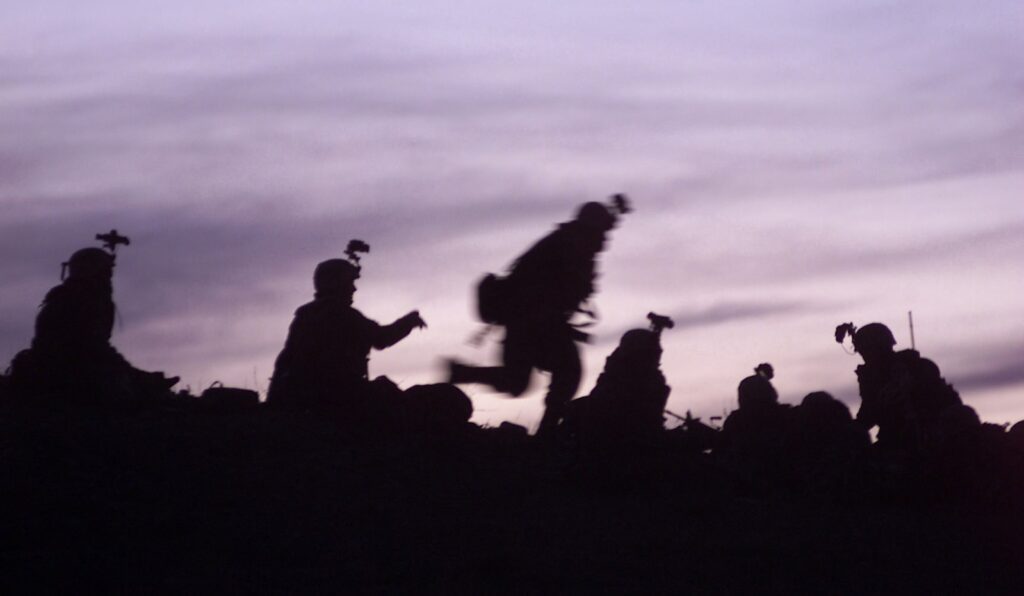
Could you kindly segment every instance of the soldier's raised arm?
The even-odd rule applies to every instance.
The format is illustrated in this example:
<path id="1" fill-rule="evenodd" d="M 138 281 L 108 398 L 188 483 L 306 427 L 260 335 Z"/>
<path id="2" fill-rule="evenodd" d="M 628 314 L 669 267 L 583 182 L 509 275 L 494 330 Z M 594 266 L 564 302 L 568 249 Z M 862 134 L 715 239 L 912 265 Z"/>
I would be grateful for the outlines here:
<path id="1" fill-rule="evenodd" d="M 390 324 L 379 328 L 379 331 L 373 341 L 373 347 L 378 350 L 386 349 L 396 344 L 408 336 L 412 330 L 417 328 L 421 329 L 427 326 L 417 310 L 414 310 Z"/>

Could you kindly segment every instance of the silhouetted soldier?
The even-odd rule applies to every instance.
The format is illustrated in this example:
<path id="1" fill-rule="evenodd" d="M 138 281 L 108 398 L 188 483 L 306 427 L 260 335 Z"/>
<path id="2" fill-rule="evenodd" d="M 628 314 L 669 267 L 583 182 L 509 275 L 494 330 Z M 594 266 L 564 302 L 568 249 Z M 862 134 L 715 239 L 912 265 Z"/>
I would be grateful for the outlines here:
<path id="1" fill-rule="evenodd" d="M 928 474 L 928 479 L 934 483 L 930 488 L 945 499 L 960 497 L 976 505 L 983 501 L 1004 498 L 1006 489 L 1013 485 L 1011 477 L 1017 475 L 1021 468 L 1012 468 L 1012 454 L 1009 448 L 1009 435 L 1003 426 L 989 423 L 983 423 L 975 410 L 965 404 L 954 404 L 942 409 L 931 432 L 928 449 L 922 458 Z"/>
<path id="2" fill-rule="evenodd" d="M 664 410 L 671 391 L 660 368 L 662 349 L 660 342 L 661 330 L 674 326 L 670 318 L 650 313 L 651 329 L 632 329 L 623 335 L 618 346 L 607 359 L 604 370 L 590 394 L 570 402 L 566 421 L 569 431 L 587 443 L 606 443 L 618 445 L 626 442 L 636 444 L 651 444 L 664 432 Z"/>
<path id="3" fill-rule="evenodd" d="M 615 194 L 611 206 L 589 201 L 580 208 L 574 220 L 563 224 L 538 242 L 515 261 L 507 278 L 486 277 L 480 287 L 480 315 L 485 322 L 501 325 L 506 328 L 501 367 L 479 367 L 450 362 L 450 382 L 455 383 L 482 383 L 516 397 L 527 391 L 533 368 L 551 372 L 551 381 L 545 401 L 546 409 L 538 430 L 538 436 L 550 436 L 563 416 L 568 403 L 574 397 L 581 379 L 582 369 L 576 341 L 587 341 L 588 336 L 569 322 L 577 312 L 587 312 L 582 308 L 595 290 L 597 255 L 604 249 L 608 233 L 617 224 L 618 215 L 630 211 L 625 196 Z"/>
<path id="4" fill-rule="evenodd" d="M 917 450 L 926 448 L 934 441 L 941 414 L 947 407 L 963 405 L 959 395 L 942 377 L 936 363 L 924 358 L 915 350 L 894 351 L 895 339 L 889 328 L 880 323 L 872 323 L 859 328 L 847 323 L 836 328 L 836 339 L 841 343 L 847 334 L 852 335 L 854 348 L 864 361 L 856 370 L 862 402 L 856 418 L 867 429 L 878 425 L 878 444 L 886 449 Z"/>
<path id="5" fill-rule="evenodd" d="M 401 341 L 414 329 L 427 326 L 417 311 L 412 311 L 389 325 L 381 325 L 365 316 L 352 305 L 360 270 L 350 243 L 349 259 L 331 259 L 318 264 L 314 273 L 315 300 L 297 308 L 284 348 L 276 359 L 274 372 L 268 394 L 268 403 L 281 407 L 304 409 L 334 405 L 344 407 L 356 420 L 373 408 L 371 384 L 368 378 L 368 362 L 370 349 L 383 350 Z"/>
<path id="6" fill-rule="evenodd" d="M 116 238 L 107 242 L 111 252 L 96 248 L 86 248 L 76 251 L 66 264 L 66 278 L 62 273 L 62 283 L 49 291 L 44 299 L 35 324 L 35 333 L 31 349 L 19 354 L 12 365 L 13 383 L 18 393 L 30 397 L 44 395 L 84 404 L 111 404 L 131 402 L 154 396 L 169 396 L 168 389 L 178 381 L 178 377 L 166 378 L 162 372 L 147 372 L 135 368 L 110 344 L 116 309 L 112 296 L 112 278 L 115 261 L 112 247 L 128 241 L 114 232 L 99 239 Z"/>
<path id="7" fill-rule="evenodd" d="M 722 440 L 732 449 L 745 452 L 757 451 L 767 443 L 775 444 L 784 428 L 784 407 L 779 404 L 778 395 L 770 380 L 774 377 L 774 370 L 770 364 L 762 363 L 755 368 L 755 374 L 743 379 L 737 387 L 738 409 L 730 413 L 723 425 Z"/>
<path id="8" fill-rule="evenodd" d="M 799 485 L 802 491 L 846 498 L 851 491 L 864 484 L 856 481 L 863 472 L 862 466 L 871 443 L 867 430 L 855 422 L 847 405 L 825 392 L 818 391 L 805 396 L 800 405 L 792 409 L 786 451 L 791 463 L 800 474 Z"/>
<path id="9" fill-rule="evenodd" d="M 737 390 L 739 408 L 729 414 L 724 423 L 721 436 L 720 451 L 726 461 L 730 463 L 742 490 L 758 493 L 780 487 L 789 481 L 792 468 L 785 450 L 791 426 L 791 409 L 778 403 L 778 395 L 771 382 L 775 372 L 770 364 L 762 363 L 754 369 L 755 374 L 744 378 L 739 384 Z"/>

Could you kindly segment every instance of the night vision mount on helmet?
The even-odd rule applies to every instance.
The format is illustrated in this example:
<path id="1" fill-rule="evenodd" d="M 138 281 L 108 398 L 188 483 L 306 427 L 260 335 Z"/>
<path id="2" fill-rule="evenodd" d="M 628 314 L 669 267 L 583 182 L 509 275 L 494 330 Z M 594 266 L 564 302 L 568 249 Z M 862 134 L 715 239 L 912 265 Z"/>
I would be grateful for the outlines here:
<path id="1" fill-rule="evenodd" d="M 853 346 L 854 352 L 859 352 L 861 348 L 872 345 L 879 346 L 892 347 L 897 343 L 891 330 L 885 325 L 881 323 L 870 323 L 859 328 L 850 321 L 837 326 L 835 330 L 835 339 L 837 343 L 844 344 L 846 337 L 850 336 Z"/>
<path id="2" fill-rule="evenodd" d="M 130 239 L 118 233 L 115 228 L 106 233 L 97 233 L 94 238 L 102 242 L 103 249 L 92 247 L 83 248 L 73 253 L 69 260 L 63 263 L 60 277 L 62 281 L 68 277 L 89 277 L 101 271 L 112 268 L 116 261 L 116 250 L 119 245 L 130 245 Z"/>
<path id="3" fill-rule="evenodd" d="M 317 265 L 314 271 L 314 288 L 319 293 L 333 293 L 342 288 L 349 287 L 354 291 L 354 286 L 350 285 L 361 276 L 360 253 L 368 253 L 371 247 L 365 242 L 358 239 L 351 239 L 344 252 L 346 259 L 336 258 L 323 261 Z"/>
<path id="4" fill-rule="evenodd" d="M 96 234 L 95 239 L 103 242 L 103 247 L 107 249 L 110 253 L 112 255 L 116 256 L 116 250 L 118 245 L 130 245 L 130 239 L 127 237 L 119 234 L 115 228 L 106 233 Z"/>
<path id="5" fill-rule="evenodd" d="M 357 269 L 361 268 L 360 262 L 361 260 L 359 253 L 370 253 L 370 246 L 364 241 L 357 239 L 351 239 L 346 247 L 345 254 L 347 258 Z"/>
<path id="6" fill-rule="evenodd" d="M 650 323 L 650 330 L 659 335 L 665 329 L 672 329 L 674 326 L 674 322 L 670 317 L 652 312 L 648 312 L 647 317 Z"/>

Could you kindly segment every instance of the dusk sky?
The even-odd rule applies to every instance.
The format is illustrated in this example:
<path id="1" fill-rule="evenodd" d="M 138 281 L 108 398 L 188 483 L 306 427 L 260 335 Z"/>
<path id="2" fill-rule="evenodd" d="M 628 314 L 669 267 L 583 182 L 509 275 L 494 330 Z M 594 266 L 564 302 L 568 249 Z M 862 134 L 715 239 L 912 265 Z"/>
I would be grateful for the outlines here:
<path id="1" fill-rule="evenodd" d="M 1018 0 L 975 2 L 776 1 L 492 2 L 27 2 L 0 4 L 0 266 L 0 361 L 28 346 L 38 305 L 70 253 L 113 227 L 132 238 L 119 253 L 114 292 L 120 315 L 113 342 L 137 366 L 179 375 L 197 392 L 214 381 L 264 390 L 295 308 L 312 298 L 312 269 L 320 260 L 340 256 L 350 237 L 370 243 L 355 306 L 382 323 L 418 307 L 430 327 L 371 359 L 371 375 L 385 374 L 403 386 L 443 380 L 442 358 L 457 357 L 481 364 L 497 362 L 499 333 L 478 349 L 466 343 L 481 327 L 473 315 L 472 288 L 484 272 L 497 272 L 586 201 L 625 191 L 637 207 L 614 231 L 600 264 L 597 341 L 584 349 L 586 394 L 623 331 L 644 324 L 648 310 L 673 315 L 678 325 L 664 336 L 663 368 L 673 389 L 668 409 L 707 417 L 735 407 L 735 387 L 760 361 L 773 363 L 781 402 L 796 403 L 809 391 L 827 390 L 857 409 L 856 358 L 834 342 L 831 332 L 841 321 L 889 323 L 901 348 L 910 346 L 906 311 L 914 311 L 917 346 L 988 422 L 1024 419 L 1024 4 Z M 515 400 L 469 385 L 478 422 L 536 424 L 546 379 L 537 378 L 529 396 Z"/>

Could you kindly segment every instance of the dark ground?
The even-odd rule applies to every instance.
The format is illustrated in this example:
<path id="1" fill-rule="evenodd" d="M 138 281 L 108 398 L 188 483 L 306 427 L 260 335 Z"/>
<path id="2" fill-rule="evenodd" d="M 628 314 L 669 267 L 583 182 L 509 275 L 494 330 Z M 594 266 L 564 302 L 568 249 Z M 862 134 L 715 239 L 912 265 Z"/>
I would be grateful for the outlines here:
<path id="1" fill-rule="evenodd" d="M 1000 500 L 874 498 L 871 487 L 851 487 L 850 493 L 825 497 L 772 492 L 745 497 L 710 457 L 663 450 L 644 458 L 582 463 L 565 449 L 552 449 L 502 431 L 470 429 L 462 436 L 354 440 L 325 417 L 256 411 L 220 415 L 203 411 L 161 411 L 108 415 L 78 411 L 38 412 L 0 410 L 0 458 L 3 504 L 0 516 L 0 591 L 66 593 L 341 593 L 345 592 L 566 593 L 1024 593 L 1020 502 Z"/>

